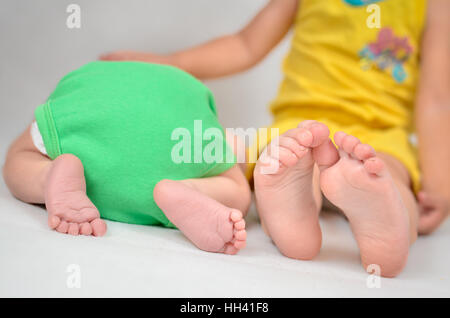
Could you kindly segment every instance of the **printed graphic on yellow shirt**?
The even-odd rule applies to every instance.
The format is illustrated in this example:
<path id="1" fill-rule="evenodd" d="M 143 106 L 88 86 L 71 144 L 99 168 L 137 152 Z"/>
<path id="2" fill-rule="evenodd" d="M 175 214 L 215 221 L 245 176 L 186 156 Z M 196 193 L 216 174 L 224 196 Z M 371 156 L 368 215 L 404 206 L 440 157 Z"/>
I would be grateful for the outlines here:
<path id="1" fill-rule="evenodd" d="M 353 6 L 363 6 L 374 3 L 381 1 L 382 0 L 342 0 L 349 4 Z"/>
<path id="2" fill-rule="evenodd" d="M 378 36 L 375 42 L 370 43 L 363 48 L 359 53 L 362 68 L 366 70 L 374 65 L 381 70 L 391 72 L 391 74 L 397 83 L 403 83 L 407 77 L 407 73 L 402 65 L 409 59 L 413 52 L 413 48 L 409 41 L 408 37 L 400 37 L 396 36 L 391 28 L 384 28 L 379 31 Z"/>

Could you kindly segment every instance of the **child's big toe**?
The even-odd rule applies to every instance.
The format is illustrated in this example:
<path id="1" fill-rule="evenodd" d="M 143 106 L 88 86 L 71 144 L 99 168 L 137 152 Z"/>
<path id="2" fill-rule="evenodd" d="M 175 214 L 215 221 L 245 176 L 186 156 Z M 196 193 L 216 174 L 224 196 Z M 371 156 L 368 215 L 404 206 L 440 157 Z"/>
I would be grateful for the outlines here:
<path id="1" fill-rule="evenodd" d="M 330 132 L 328 127 L 324 124 L 317 122 L 310 127 L 310 130 L 313 136 L 313 141 L 311 145 L 311 147 L 317 147 L 327 140 L 329 137 Z"/>
<path id="2" fill-rule="evenodd" d="M 279 160 L 283 165 L 287 167 L 291 167 L 295 165 L 298 161 L 298 157 L 291 151 L 288 149 L 281 147 L 279 149 L 278 147 L 279 155 Z"/>
<path id="3" fill-rule="evenodd" d="M 233 255 L 238 254 L 236 253 L 240 250 L 234 246 L 234 244 L 229 243 L 225 245 L 223 252 L 224 254 Z"/>
<path id="4" fill-rule="evenodd" d="M 294 153 L 296 157 L 300 158 L 304 155 L 307 148 L 299 144 L 299 142 L 294 138 L 287 136 L 281 136 L 279 139 L 279 146 L 288 149 L 293 153 Z"/>
<path id="5" fill-rule="evenodd" d="M 106 223 L 102 220 L 99 218 L 96 219 L 90 222 L 90 223 L 92 227 L 92 234 L 95 236 L 103 236 L 106 232 Z"/>
<path id="6" fill-rule="evenodd" d="M 313 136 L 312 132 L 305 128 L 300 128 L 298 132 L 296 137 L 300 144 L 305 147 L 309 147 L 313 144 L 314 140 L 314 136 Z"/>

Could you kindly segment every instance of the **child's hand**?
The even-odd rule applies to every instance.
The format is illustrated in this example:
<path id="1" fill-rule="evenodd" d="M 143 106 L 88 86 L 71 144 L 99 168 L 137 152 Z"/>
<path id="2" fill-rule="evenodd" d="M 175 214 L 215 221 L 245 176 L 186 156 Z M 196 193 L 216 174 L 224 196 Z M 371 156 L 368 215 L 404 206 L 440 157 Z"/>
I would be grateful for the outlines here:
<path id="1" fill-rule="evenodd" d="M 100 60 L 107 61 L 139 61 L 151 63 L 162 64 L 170 64 L 170 61 L 169 57 L 165 56 L 148 53 L 132 51 L 118 51 L 110 53 L 104 54 L 99 57 Z"/>
<path id="2" fill-rule="evenodd" d="M 422 191 L 418 193 L 419 210 L 420 210 L 419 218 L 418 231 L 421 234 L 429 234 L 432 232 L 445 220 L 449 213 L 450 204 L 446 199 L 436 194 L 430 192 Z"/>

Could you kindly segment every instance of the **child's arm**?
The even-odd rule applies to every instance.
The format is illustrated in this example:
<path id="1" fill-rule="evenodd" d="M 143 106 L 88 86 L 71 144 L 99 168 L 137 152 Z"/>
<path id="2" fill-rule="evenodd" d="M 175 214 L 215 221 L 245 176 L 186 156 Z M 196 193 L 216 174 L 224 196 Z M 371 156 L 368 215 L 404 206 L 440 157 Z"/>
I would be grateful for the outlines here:
<path id="1" fill-rule="evenodd" d="M 419 233 L 429 233 L 436 229 L 440 223 L 444 221 L 448 214 L 450 205 L 450 64 L 450 0 L 429 0 L 426 26 L 423 37 L 421 56 L 421 70 L 419 88 L 416 103 L 416 110 L 415 119 L 419 142 L 419 155 L 422 173 L 422 191 L 418 196 L 422 211 L 419 224 Z"/>
<path id="2" fill-rule="evenodd" d="M 221 37 L 199 46 L 169 55 L 163 56 L 152 54 L 127 51 L 116 52 L 101 56 L 101 60 L 133 60 L 174 65 L 201 79 L 214 78 L 232 74 L 245 70 L 255 65 L 267 55 L 270 50 L 278 44 L 288 31 L 294 20 L 297 6 L 297 0 L 271 0 L 253 19 L 253 20 L 238 33 Z"/>

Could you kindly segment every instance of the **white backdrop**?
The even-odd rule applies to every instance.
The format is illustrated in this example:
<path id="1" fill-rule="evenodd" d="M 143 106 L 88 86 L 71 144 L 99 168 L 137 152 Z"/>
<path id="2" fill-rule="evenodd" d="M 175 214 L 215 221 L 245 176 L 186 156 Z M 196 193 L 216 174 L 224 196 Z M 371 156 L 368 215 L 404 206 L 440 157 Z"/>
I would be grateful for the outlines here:
<path id="1" fill-rule="evenodd" d="M 60 78 L 68 72 L 90 61 L 97 59 L 101 53 L 125 49 L 147 51 L 157 53 L 168 53 L 200 43 L 218 36 L 235 32 L 245 25 L 267 1 L 263 0 L 123 0 L 116 1 L 94 0 L 2 0 L 0 8 L 0 153 L 2 157 L 10 141 L 32 120 L 34 108 L 46 99 Z M 258 127 L 271 123 L 267 105 L 275 95 L 281 78 L 281 64 L 283 57 L 289 46 L 289 39 L 285 39 L 261 64 L 249 71 L 235 76 L 206 82 L 215 95 L 221 122 L 226 127 Z M 70 3 L 77 3 L 81 8 L 81 29 L 69 29 L 66 25 L 66 20 L 69 15 L 65 10 Z"/>
<path id="2" fill-rule="evenodd" d="M 431 236 L 420 238 L 411 249 L 409 262 L 404 272 L 395 280 L 383 279 L 381 288 L 369 289 L 366 284 L 368 276 L 359 264 L 358 250 L 346 221 L 337 214 L 324 214 L 321 219 L 324 236 L 323 247 L 319 256 L 313 262 L 302 262 L 283 257 L 263 232 L 254 217 L 254 209 L 248 218 L 248 246 L 234 257 L 203 252 L 195 248 L 179 232 L 161 228 L 108 222 L 108 234 L 100 239 L 64 235 L 48 230 L 45 210 L 19 202 L 9 194 L 4 183 L 0 180 L 0 296 L 75 296 L 232 297 L 277 297 L 352 296 L 362 297 L 401 296 L 450 296 L 449 258 L 448 249 L 450 226 L 449 221 Z M 0 0 L 0 154 L 1 162 L 9 142 L 32 120 L 34 108 L 45 100 L 60 78 L 69 71 L 97 58 L 102 53 L 119 49 L 131 49 L 165 53 L 200 43 L 217 36 L 238 31 L 268 0 L 45 0 Z M 281 81 L 280 67 L 282 59 L 290 44 L 286 39 L 263 63 L 243 74 L 206 83 L 215 94 L 221 121 L 225 127 L 258 127 L 271 123 L 267 108 Z M 66 24 L 66 8 L 71 2 L 81 6 L 81 29 L 67 29 Z M 82 269 L 82 289 L 71 289 L 66 286 L 68 264 L 79 264 Z"/>

